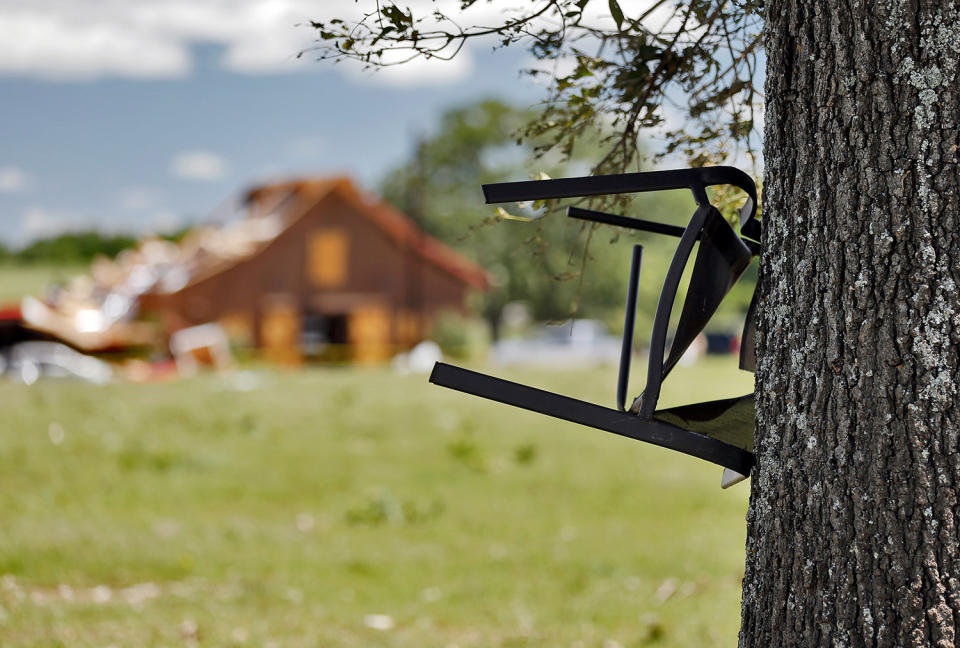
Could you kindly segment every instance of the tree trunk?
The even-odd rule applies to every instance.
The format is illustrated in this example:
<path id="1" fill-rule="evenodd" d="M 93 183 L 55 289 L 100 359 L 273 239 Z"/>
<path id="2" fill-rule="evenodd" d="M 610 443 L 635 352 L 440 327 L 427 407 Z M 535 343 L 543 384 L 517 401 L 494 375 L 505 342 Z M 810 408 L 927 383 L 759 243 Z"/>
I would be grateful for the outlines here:
<path id="1" fill-rule="evenodd" d="M 752 479 L 740 647 L 801 646 L 960 646 L 960 549 L 958 543 L 960 468 L 960 358 L 960 176 L 957 163 L 960 108 L 960 3 L 956 0 L 767 0 L 764 249 L 761 267 L 757 386 L 757 465 Z"/>

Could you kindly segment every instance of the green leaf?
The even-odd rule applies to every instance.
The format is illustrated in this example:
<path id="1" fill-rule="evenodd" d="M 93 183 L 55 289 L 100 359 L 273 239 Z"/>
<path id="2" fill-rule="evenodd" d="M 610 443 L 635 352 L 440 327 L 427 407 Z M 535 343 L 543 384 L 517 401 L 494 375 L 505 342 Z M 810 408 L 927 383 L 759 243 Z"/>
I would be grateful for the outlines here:
<path id="1" fill-rule="evenodd" d="M 389 34 L 396 29 L 391 25 L 386 25 L 381 31 L 371 42 L 370 46 L 373 46 L 382 39 L 389 35 Z"/>
<path id="2" fill-rule="evenodd" d="M 610 12 L 617 26 L 618 31 L 620 29 L 624 20 L 624 16 L 622 11 L 617 0 L 609 0 L 609 6 Z"/>

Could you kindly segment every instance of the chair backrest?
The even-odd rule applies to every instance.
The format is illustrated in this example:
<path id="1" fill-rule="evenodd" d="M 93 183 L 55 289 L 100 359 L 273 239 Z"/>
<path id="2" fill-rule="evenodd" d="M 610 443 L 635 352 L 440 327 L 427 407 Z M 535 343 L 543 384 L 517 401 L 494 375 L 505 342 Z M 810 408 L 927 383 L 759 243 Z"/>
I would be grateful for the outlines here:
<path id="1" fill-rule="evenodd" d="M 643 394 L 635 400 L 630 410 L 644 418 L 651 418 L 656 408 L 662 382 L 702 331 L 726 295 L 760 249 L 761 224 L 756 218 L 757 193 L 755 184 L 749 176 L 734 167 L 720 166 L 614 175 L 501 183 L 482 186 L 487 203 L 497 203 L 658 191 L 685 188 L 690 189 L 698 206 L 686 228 L 573 207 L 568 209 L 568 216 L 661 234 L 681 237 L 665 279 L 656 311 L 650 344 L 648 378 Z M 623 409 L 625 391 L 628 379 L 640 254 L 637 248 L 632 263 L 618 389 L 618 406 Z M 740 236 L 709 201 L 705 187 L 721 184 L 736 186 L 749 196 L 740 210 Z M 671 314 L 684 270 L 698 242 L 697 252 L 687 292 L 669 352 L 664 359 Z M 752 302 L 744 332 L 745 347 L 741 352 L 741 368 L 753 366 L 753 315 L 755 307 Z"/>
<path id="2" fill-rule="evenodd" d="M 756 372 L 756 352 L 755 348 L 756 334 L 756 312 L 758 297 L 758 293 L 756 290 L 753 295 L 745 318 L 743 332 L 741 338 L 739 367 L 743 370 L 752 372 Z"/>
<path id="3" fill-rule="evenodd" d="M 656 408 L 662 382 L 697 338 L 730 290 L 749 265 L 753 254 L 751 249 L 733 230 L 715 207 L 699 207 L 684 232 L 673 258 L 663 285 L 655 316 L 650 346 L 647 384 L 642 395 L 635 401 L 630 410 L 647 418 L 651 417 Z M 687 265 L 694 246 L 699 241 L 686 295 L 666 360 L 664 356 L 670 320 L 682 275 Z"/>
<path id="4" fill-rule="evenodd" d="M 698 205 L 686 228 L 572 207 L 568 209 L 568 216 L 680 238 L 658 301 L 650 347 L 648 380 L 644 392 L 626 412 L 625 395 L 628 384 L 642 247 L 635 244 L 630 269 L 618 391 L 618 409 L 609 408 L 437 362 L 429 380 L 435 384 L 668 448 L 724 466 L 724 488 L 749 474 L 756 461 L 753 454 L 754 394 L 656 410 L 661 383 L 701 332 L 759 249 L 760 224 L 755 218 L 756 188 L 745 173 L 729 167 L 710 168 L 497 184 L 483 187 L 487 202 L 508 202 L 690 188 Z M 704 187 L 715 184 L 732 184 L 744 190 L 749 197 L 742 210 L 739 236 L 709 201 Z M 671 317 L 682 275 L 694 255 L 688 290 L 679 314 L 669 353 L 666 349 Z M 753 350 L 755 297 L 747 317 L 740 362 L 746 370 L 753 366 Z"/>

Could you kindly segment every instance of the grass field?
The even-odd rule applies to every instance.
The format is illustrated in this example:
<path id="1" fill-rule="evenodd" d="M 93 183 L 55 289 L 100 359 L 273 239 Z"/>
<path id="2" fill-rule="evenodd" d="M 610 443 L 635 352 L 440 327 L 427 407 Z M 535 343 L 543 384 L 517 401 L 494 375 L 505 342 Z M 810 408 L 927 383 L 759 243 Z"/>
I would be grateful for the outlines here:
<path id="1" fill-rule="evenodd" d="M 398 377 L 383 371 L 316 369 L 297 373 L 261 372 L 230 377 L 209 376 L 161 385 L 45 383 L 27 387 L 0 381 L 4 423 L 0 429 L 0 646 L 272 646 L 539 647 L 734 646 L 738 627 L 747 485 L 720 491 L 720 469 L 681 455 L 430 386 L 424 376 Z M 675 372 L 661 402 L 669 405 L 693 398 L 731 395 L 749 390 L 751 376 L 735 371 L 732 359 Z M 611 402 L 615 369 L 568 372 L 525 372 L 514 376 L 568 393 Z"/>

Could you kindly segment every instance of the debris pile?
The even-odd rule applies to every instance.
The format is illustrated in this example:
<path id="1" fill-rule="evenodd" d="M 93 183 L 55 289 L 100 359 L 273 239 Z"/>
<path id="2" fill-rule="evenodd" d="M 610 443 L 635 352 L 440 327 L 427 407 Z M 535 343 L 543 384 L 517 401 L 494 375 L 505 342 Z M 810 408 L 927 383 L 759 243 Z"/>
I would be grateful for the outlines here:
<path id="1" fill-rule="evenodd" d="M 192 230 L 178 243 L 154 237 L 145 240 L 136 248 L 123 251 L 113 260 L 102 257 L 95 260 L 88 275 L 77 276 L 65 286 L 51 288 L 43 298 L 24 297 L 21 307 L 23 322 L 30 328 L 53 336 L 79 349 L 90 352 L 156 344 L 156 330 L 147 323 L 135 321 L 142 295 L 175 293 L 190 283 L 252 254 L 279 234 L 283 228 L 282 218 L 275 210 L 259 215 L 252 208 L 248 217 L 233 220 L 223 226 L 202 226 Z"/>
<path id="2" fill-rule="evenodd" d="M 31 341 L 14 345 L 0 355 L 0 375 L 5 374 L 12 379 L 29 385 L 44 377 L 63 378 L 73 378 L 96 384 L 103 384 L 110 381 L 113 375 L 113 371 L 110 365 L 96 358 L 82 354 L 60 343 L 41 341 Z"/>

